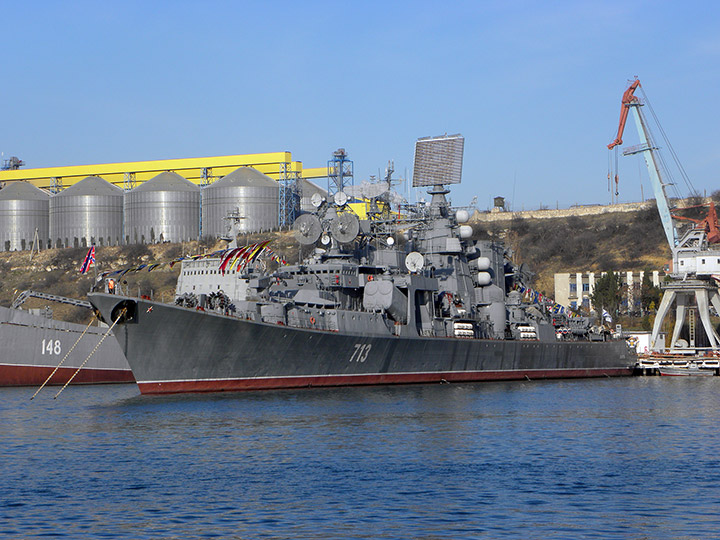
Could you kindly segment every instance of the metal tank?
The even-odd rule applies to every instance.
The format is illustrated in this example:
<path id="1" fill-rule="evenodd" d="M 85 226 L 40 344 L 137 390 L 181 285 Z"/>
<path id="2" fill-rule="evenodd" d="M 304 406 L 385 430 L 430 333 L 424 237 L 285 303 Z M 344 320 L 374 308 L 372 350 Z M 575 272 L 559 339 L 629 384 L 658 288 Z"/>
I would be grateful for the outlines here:
<path id="1" fill-rule="evenodd" d="M 255 232 L 271 230 L 278 228 L 279 200 L 279 187 L 276 181 L 253 168 L 241 167 L 202 190 L 202 235 L 216 237 L 226 235 L 230 223 L 225 219 L 230 213 L 238 211 L 240 216 L 245 217 L 239 221 L 239 232 Z"/>
<path id="2" fill-rule="evenodd" d="M 28 250 L 32 248 L 37 230 L 39 243 L 42 248 L 47 246 L 49 235 L 49 205 L 50 195 L 44 191 L 27 182 L 11 182 L 4 188 L 0 190 L 0 250 L 6 251 L 17 250 Z"/>
<path id="3" fill-rule="evenodd" d="M 200 207 L 201 199 L 200 188 L 175 172 L 163 172 L 124 194 L 125 242 L 131 244 L 143 243 L 180 242 L 198 239 L 200 226 Z"/>
<path id="4" fill-rule="evenodd" d="M 96 176 L 88 176 L 79 182 L 55 195 L 50 200 L 50 239 L 54 247 L 86 247 L 94 243 L 100 246 L 121 245 L 123 221 L 123 190 Z"/>

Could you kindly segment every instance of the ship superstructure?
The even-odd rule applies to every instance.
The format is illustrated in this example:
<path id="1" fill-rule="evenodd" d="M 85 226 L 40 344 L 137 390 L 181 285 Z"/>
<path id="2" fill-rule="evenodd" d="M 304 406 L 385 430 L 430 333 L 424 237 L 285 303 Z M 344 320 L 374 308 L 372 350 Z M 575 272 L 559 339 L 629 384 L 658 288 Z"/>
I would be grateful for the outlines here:
<path id="1" fill-rule="evenodd" d="M 426 184 L 431 200 L 428 204 L 402 205 L 392 212 L 373 211 L 389 199 L 381 192 L 369 203 L 368 220 L 360 220 L 348 209 L 348 198 L 342 190 L 327 199 L 318 194 L 313 203 L 316 212 L 301 215 L 295 223 L 295 237 L 309 254 L 301 263 L 280 267 L 271 273 L 257 264 L 236 264 L 222 258 L 183 261 L 175 306 L 146 300 L 91 293 L 90 300 L 100 311 L 106 322 L 119 321 L 114 330 L 143 392 L 166 392 L 322 385 L 616 375 L 630 374 L 635 361 L 623 340 L 615 341 L 607 330 L 582 318 L 572 320 L 543 306 L 523 301 L 525 271 L 511 262 L 510 253 L 501 242 L 473 240 L 466 210 L 454 210 L 446 198 L 448 179 L 437 179 Z"/>

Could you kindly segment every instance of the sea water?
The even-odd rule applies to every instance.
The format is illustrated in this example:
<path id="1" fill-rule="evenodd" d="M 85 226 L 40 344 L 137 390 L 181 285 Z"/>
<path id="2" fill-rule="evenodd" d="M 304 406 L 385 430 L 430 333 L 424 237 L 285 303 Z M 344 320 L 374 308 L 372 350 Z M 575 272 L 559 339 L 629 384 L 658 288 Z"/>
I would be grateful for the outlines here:
<path id="1" fill-rule="evenodd" d="M 53 400 L 58 388 L 46 388 L 31 402 L 35 388 L 0 388 L 0 538 L 427 538 L 615 538 L 619 539 L 720 538 L 720 378 L 647 378 L 640 378 L 367 387 L 141 397 L 135 385 L 73 386 Z"/>

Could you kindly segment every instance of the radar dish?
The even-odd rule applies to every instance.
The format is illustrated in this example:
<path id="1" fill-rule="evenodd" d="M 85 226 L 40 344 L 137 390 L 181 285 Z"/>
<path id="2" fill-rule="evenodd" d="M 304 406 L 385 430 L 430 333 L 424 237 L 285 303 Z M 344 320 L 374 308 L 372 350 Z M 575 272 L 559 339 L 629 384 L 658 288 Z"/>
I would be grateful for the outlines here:
<path id="1" fill-rule="evenodd" d="M 359 221 L 356 215 L 351 213 L 342 213 L 332 220 L 330 229 L 333 236 L 339 243 L 350 243 L 356 238 L 359 232 Z"/>
<path id="2" fill-rule="evenodd" d="M 413 180 L 413 187 L 419 187 L 452 184 L 459 184 L 461 180 L 464 145 L 464 137 L 458 133 L 457 135 L 421 138 L 416 141 L 415 150 Z"/>
<path id="3" fill-rule="evenodd" d="M 386 182 L 369 182 L 365 179 L 360 185 L 346 186 L 345 191 L 348 195 L 359 198 L 371 199 L 376 198 L 381 198 L 393 204 L 400 204 L 405 202 L 405 198 L 395 191 L 391 189 L 390 185 Z"/>
<path id="4" fill-rule="evenodd" d="M 311 197 L 310 201 L 313 207 L 318 208 L 322 205 L 323 201 L 323 196 L 319 193 L 315 192 Z"/>
<path id="5" fill-rule="evenodd" d="M 410 272 L 419 272 L 424 266 L 424 258 L 422 254 L 418 252 L 413 251 L 408 254 L 405 259 L 405 264 L 407 268 Z"/>
<path id="6" fill-rule="evenodd" d="M 319 239 L 322 232 L 322 226 L 318 217 L 312 214 L 303 214 L 294 222 L 294 233 L 295 237 L 300 244 L 305 245 L 314 244 Z"/>
<path id="7" fill-rule="evenodd" d="M 337 191 L 339 192 L 335 193 L 333 199 L 335 203 L 338 207 L 342 207 L 343 206 L 347 203 L 348 199 L 348 197 L 346 193 L 342 191 Z"/>

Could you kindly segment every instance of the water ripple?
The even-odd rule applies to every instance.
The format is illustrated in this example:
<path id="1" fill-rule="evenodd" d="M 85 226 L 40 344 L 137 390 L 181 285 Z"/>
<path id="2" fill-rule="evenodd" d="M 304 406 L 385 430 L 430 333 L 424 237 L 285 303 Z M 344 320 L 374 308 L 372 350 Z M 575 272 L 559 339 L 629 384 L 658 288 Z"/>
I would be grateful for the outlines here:
<path id="1" fill-rule="evenodd" d="M 658 378 L 335 389 L 173 396 L 139 396 L 135 386 L 69 387 L 56 402 L 48 392 L 29 402 L 30 389 L 0 389 L 1 449 L 0 474 L 0 538 L 427 538 L 609 538 L 626 539 L 715 537 L 720 526 L 716 511 L 719 501 L 720 465 L 714 459 L 720 447 L 715 428 L 720 406 L 716 379 L 671 381 Z"/>

